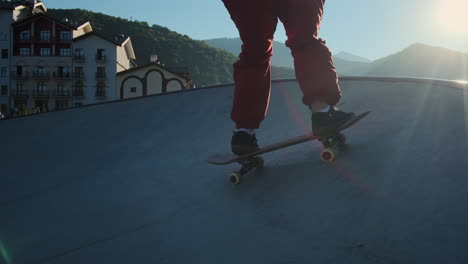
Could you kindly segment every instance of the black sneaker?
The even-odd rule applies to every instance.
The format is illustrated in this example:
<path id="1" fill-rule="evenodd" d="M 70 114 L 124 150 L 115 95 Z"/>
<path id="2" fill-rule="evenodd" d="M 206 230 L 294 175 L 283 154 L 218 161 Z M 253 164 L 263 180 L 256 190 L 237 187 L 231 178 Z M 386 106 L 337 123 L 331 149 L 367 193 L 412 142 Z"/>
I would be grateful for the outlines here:
<path id="1" fill-rule="evenodd" d="M 255 135 L 251 135 L 244 131 L 238 131 L 233 134 L 231 142 L 232 152 L 237 155 L 242 155 L 250 153 L 255 151 L 259 149 L 257 142 L 256 136 Z"/>
<path id="2" fill-rule="evenodd" d="M 356 116 L 354 113 L 347 113 L 340 110 L 330 105 L 330 110 L 327 112 L 316 112 L 312 113 L 312 131 L 314 136 L 321 137 L 325 137 L 330 135 L 336 132 L 338 128 Z"/>

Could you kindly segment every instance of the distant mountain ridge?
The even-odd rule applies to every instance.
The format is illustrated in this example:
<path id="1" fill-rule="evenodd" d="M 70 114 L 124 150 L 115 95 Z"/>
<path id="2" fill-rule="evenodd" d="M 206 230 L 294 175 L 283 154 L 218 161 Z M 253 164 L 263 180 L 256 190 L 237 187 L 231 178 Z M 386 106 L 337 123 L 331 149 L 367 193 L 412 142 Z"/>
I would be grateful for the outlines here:
<path id="1" fill-rule="evenodd" d="M 271 64 L 278 67 L 284 67 L 293 68 L 294 66 L 293 59 L 290 50 L 285 44 L 275 41 L 273 43 L 273 52 L 274 54 L 271 60 Z M 203 40 L 207 45 L 228 51 L 236 56 L 238 56 L 241 50 L 242 41 L 238 38 L 218 38 L 216 39 Z"/>
<path id="2" fill-rule="evenodd" d="M 451 50 L 446 48 L 431 46 L 419 43 L 415 43 L 399 52 L 377 60 L 371 61 L 365 58 L 344 52 L 340 52 L 334 56 L 335 65 L 339 74 L 343 76 L 396 76 L 447 79 L 452 80 L 468 80 L 468 54 Z M 278 42 L 274 42 L 274 54 L 271 61 L 272 65 L 287 67 L 293 67 L 293 61 L 288 48 L 283 44 Z M 239 38 L 220 38 L 222 39 L 203 40 L 206 44 L 227 50 L 235 55 L 239 55 L 241 43 Z"/>
<path id="3" fill-rule="evenodd" d="M 347 52 L 342 51 L 334 55 L 335 58 L 340 58 L 340 59 L 352 62 L 369 63 L 372 61 L 368 59 L 363 57 L 352 54 Z"/>

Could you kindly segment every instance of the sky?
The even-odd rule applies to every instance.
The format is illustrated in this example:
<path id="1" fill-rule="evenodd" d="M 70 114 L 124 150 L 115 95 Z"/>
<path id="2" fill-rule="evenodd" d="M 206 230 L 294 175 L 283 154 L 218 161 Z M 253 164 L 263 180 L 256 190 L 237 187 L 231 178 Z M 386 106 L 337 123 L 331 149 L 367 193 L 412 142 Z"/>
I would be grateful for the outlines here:
<path id="1" fill-rule="evenodd" d="M 327 45 L 332 49 L 333 53 L 344 51 L 373 60 L 381 58 L 398 52 L 414 43 L 420 43 L 447 48 L 468 53 L 468 16 L 465 12 L 468 8 L 468 0 L 394 0 L 390 1 L 374 0 L 326 0 L 324 15 L 319 36 L 327 41 Z M 231 38 L 238 37 L 238 33 L 221 0 L 140 0 L 126 1 L 120 0 L 106 1 L 86 0 L 74 1 L 52 0 L 43 0 L 47 8 L 79 8 L 123 18 L 146 22 L 150 25 L 156 24 L 198 40 L 227 37 Z M 286 38 L 283 26 L 279 22 L 275 36 L 276 41 L 284 42 Z"/>

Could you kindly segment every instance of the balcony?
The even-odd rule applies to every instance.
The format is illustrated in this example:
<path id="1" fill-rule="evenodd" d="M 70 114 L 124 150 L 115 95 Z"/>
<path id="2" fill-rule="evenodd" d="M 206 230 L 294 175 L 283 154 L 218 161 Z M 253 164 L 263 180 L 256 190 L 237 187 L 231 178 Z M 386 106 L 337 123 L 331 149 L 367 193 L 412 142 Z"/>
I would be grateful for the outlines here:
<path id="1" fill-rule="evenodd" d="M 58 99 L 62 98 L 63 99 L 70 98 L 71 96 L 70 90 L 66 89 L 68 90 L 60 89 L 55 89 L 53 92 L 53 96 L 57 98 Z"/>
<path id="2" fill-rule="evenodd" d="M 33 72 L 33 78 L 36 80 L 49 80 L 50 78 L 50 73 L 46 72 Z"/>
<path id="3" fill-rule="evenodd" d="M 97 90 L 95 94 L 96 98 L 99 99 L 104 99 L 106 98 L 106 94 L 105 90 Z"/>
<path id="4" fill-rule="evenodd" d="M 71 75 L 70 72 L 54 72 L 53 75 L 54 78 L 60 80 L 69 80 L 71 79 Z"/>
<path id="5" fill-rule="evenodd" d="M 35 40 L 37 41 L 35 42 L 44 44 L 51 43 L 52 41 L 52 39 L 51 38 L 47 39 L 39 39 L 41 38 Z"/>
<path id="6" fill-rule="evenodd" d="M 81 87 L 79 88 L 75 88 L 73 91 L 73 96 L 79 98 L 77 99 L 83 98 L 85 97 L 84 93 L 84 89 Z"/>
<path id="7" fill-rule="evenodd" d="M 85 59 L 84 55 L 73 55 L 73 61 L 76 63 L 84 63 Z"/>
<path id="8" fill-rule="evenodd" d="M 19 38 L 15 39 L 17 43 L 29 43 L 33 42 L 33 38 Z"/>
<path id="9" fill-rule="evenodd" d="M 76 79 L 84 79 L 84 72 L 73 72 L 73 78 Z"/>
<path id="10" fill-rule="evenodd" d="M 50 91 L 46 89 L 42 90 L 40 89 L 36 89 L 32 91 L 32 96 L 36 98 L 43 99 L 48 99 L 50 96 Z"/>
<path id="11" fill-rule="evenodd" d="M 106 63 L 106 57 L 105 55 L 101 55 L 97 54 L 95 58 L 97 63 Z"/>
<path id="12" fill-rule="evenodd" d="M 27 98 L 29 97 L 30 93 L 28 90 L 24 90 L 22 89 L 20 90 L 14 89 L 11 91 L 11 95 L 17 99 L 22 98 L 26 99 Z"/>
<path id="13" fill-rule="evenodd" d="M 106 77 L 106 73 L 104 72 L 96 72 L 96 73 L 95 75 L 97 80 L 104 80 Z"/>
<path id="14" fill-rule="evenodd" d="M 17 80 L 15 81 L 22 80 L 28 80 L 29 78 L 29 73 L 27 72 L 19 72 L 21 73 L 15 72 L 11 72 L 11 76 L 12 80 Z"/>
<path id="15" fill-rule="evenodd" d="M 72 41 L 72 39 L 70 38 L 63 38 L 57 37 L 55 41 L 61 43 L 71 43 Z"/>

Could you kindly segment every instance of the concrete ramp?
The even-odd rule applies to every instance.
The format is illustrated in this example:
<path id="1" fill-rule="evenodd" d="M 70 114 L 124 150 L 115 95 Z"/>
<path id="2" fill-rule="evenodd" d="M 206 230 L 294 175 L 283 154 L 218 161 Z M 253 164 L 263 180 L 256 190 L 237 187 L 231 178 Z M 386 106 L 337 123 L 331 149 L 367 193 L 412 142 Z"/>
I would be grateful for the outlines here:
<path id="1" fill-rule="evenodd" d="M 266 168 L 248 174 L 239 186 L 230 185 L 226 175 L 239 166 L 214 166 L 203 162 L 208 155 L 228 151 L 233 127 L 230 117 L 233 86 L 216 87 L 73 109 L 0 122 L 1 147 L 0 158 L 0 264 L 47 263 L 73 264 L 78 263 L 424 263 L 468 263 L 468 158 L 468 96 L 466 87 L 458 83 L 416 79 L 342 78 L 344 109 L 358 113 L 372 109 L 371 115 L 345 132 L 351 148 L 332 164 L 325 164 L 320 159 L 321 144 L 309 142 L 264 155 Z M 307 132 L 310 128 L 310 113 L 300 102 L 300 89 L 295 81 L 274 82 L 269 114 L 257 134 L 260 144 L 265 145 Z"/>

